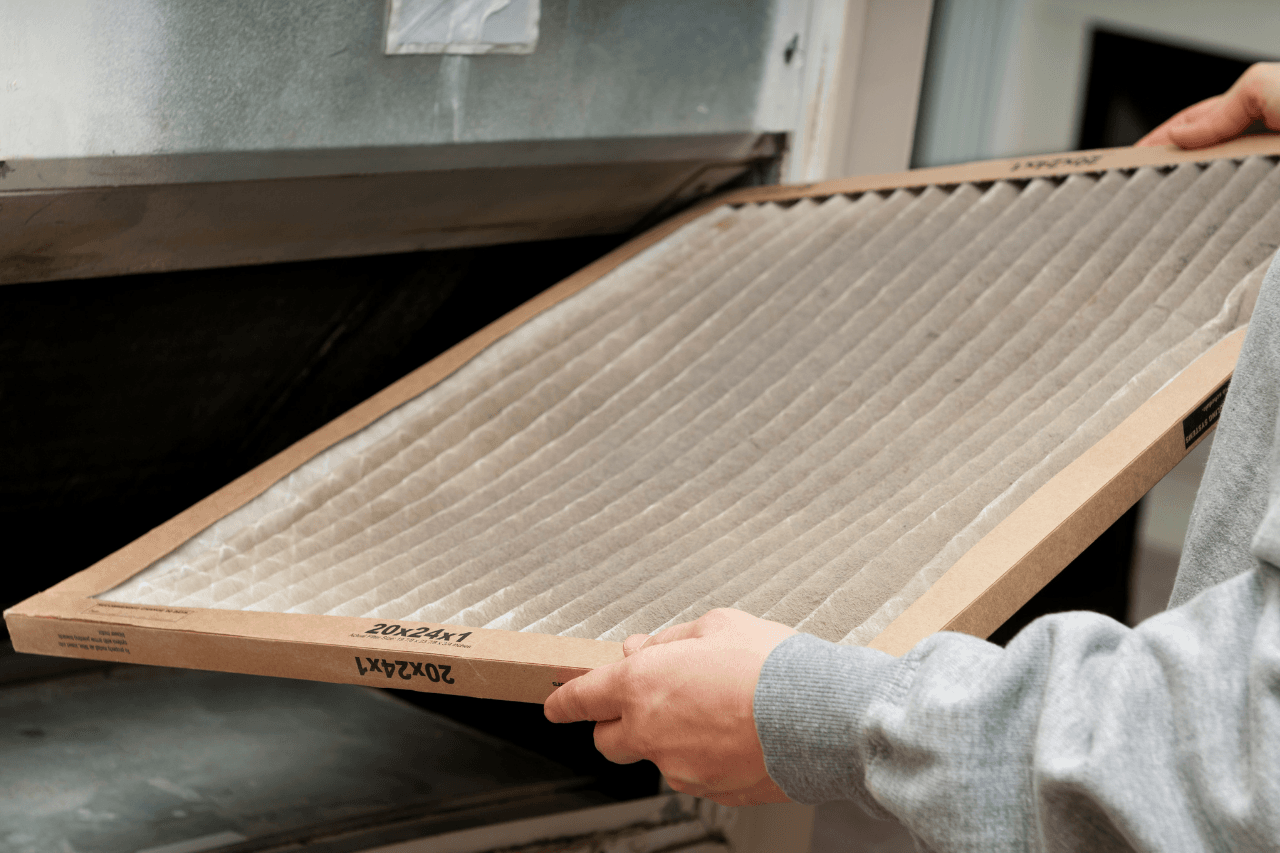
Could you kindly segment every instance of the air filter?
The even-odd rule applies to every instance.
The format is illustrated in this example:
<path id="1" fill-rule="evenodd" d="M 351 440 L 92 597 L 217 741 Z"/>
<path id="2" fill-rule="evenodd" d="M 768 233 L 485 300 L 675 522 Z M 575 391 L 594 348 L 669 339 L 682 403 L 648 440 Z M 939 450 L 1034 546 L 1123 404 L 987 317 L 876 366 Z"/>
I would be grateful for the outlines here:
<path id="1" fill-rule="evenodd" d="M 1257 290 L 1280 236 L 1280 169 L 1255 139 L 1209 156 L 1159 150 L 1113 150 L 1048 161 L 1004 161 L 879 178 L 739 192 L 669 222 L 548 292 L 134 544 L 6 614 L 18 649 L 539 701 L 559 682 L 620 655 L 617 642 L 727 605 L 836 641 L 900 650 L 944 626 L 984 634 L 998 626 L 1179 460 L 1214 423 Z"/>

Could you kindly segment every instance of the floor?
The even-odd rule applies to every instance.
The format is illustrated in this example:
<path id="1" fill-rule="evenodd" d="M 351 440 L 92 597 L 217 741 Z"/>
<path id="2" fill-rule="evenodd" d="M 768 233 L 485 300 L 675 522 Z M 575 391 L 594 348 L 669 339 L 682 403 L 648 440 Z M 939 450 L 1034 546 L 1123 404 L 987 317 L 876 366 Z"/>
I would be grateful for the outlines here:
<path id="1" fill-rule="evenodd" d="M 1131 589 L 1129 624 L 1135 624 L 1163 610 L 1173 587 L 1182 543 L 1212 440 L 1212 434 L 1148 493 L 1141 506 L 1138 528 L 1138 543 Z M 907 853 L 916 849 L 908 833 L 897 822 L 875 820 L 851 802 L 834 802 L 818 806 L 811 853 Z"/>

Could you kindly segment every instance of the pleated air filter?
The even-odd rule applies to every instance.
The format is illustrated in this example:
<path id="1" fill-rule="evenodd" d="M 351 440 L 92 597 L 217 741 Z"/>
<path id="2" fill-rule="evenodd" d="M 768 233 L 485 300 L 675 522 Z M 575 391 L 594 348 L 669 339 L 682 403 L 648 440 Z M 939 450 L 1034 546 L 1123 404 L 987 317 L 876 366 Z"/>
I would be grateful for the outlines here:
<path id="1" fill-rule="evenodd" d="M 621 655 L 616 641 L 697 617 L 713 607 L 736 607 L 833 641 L 901 650 L 944 626 L 984 634 L 995 628 L 1134 502 L 1213 425 L 1256 293 L 1280 235 L 1280 169 L 1272 157 L 1221 157 L 1263 147 L 1256 139 L 1216 157 L 1119 149 L 1052 163 L 1009 161 L 810 187 L 748 190 L 673 220 L 554 289 L 121 552 L 5 614 L 20 650 L 387 685 L 538 702 L 565 679 Z"/>

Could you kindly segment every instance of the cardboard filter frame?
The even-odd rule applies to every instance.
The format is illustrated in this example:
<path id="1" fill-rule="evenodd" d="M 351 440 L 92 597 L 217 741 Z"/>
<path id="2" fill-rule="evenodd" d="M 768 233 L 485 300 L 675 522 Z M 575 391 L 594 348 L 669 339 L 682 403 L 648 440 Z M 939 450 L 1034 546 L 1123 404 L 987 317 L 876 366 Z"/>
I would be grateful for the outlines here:
<path id="1" fill-rule="evenodd" d="M 262 493 L 302 464 L 450 375 L 492 343 L 693 220 L 722 205 L 780 202 L 845 193 L 1085 173 L 1280 153 L 1280 136 L 1255 136 L 1196 152 L 1165 148 L 1116 148 L 1041 157 L 998 160 L 801 185 L 749 188 L 718 196 L 653 228 L 541 294 L 124 548 L 3 613 L 17 652 L 392 687 L 540 704 L 558 685 L 593 668 L 621 659 L 621 643 L 597 640 L 414 622 L 386 623 L 365 618 L 135 605 L 96 599 Z M 899 655 L 933 632 L 948 629 L 987 637 L 1135 503 L 1206 435 L 1216 421 L 1245 334 L 1242 328 L 1217 343 L 1097 443 L 1050 480 L 970 550 L 869 645 Z"/>

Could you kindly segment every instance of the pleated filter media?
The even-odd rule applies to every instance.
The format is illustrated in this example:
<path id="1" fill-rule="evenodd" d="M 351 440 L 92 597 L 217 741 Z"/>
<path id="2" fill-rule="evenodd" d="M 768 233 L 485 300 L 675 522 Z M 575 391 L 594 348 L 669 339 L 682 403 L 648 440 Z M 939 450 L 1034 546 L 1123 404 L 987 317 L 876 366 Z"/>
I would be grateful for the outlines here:
<path id="1" fill-rule="evenodd" d="M 730 605 L 845 644 L 869 642 L 1015 508 L 1229 332 L 1245 324 L 1280 230 L 1280 171 L 1269 157 L 1045 178 L 718 206 L 499 339 L 444 380 L 316 456 L 244 505 L 98 599 L 139 605 L 348 616 L 620 640 Z"/>

